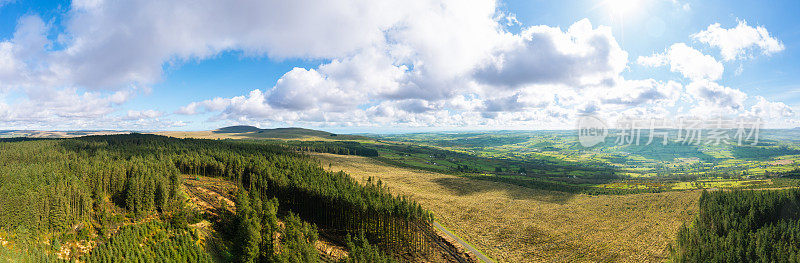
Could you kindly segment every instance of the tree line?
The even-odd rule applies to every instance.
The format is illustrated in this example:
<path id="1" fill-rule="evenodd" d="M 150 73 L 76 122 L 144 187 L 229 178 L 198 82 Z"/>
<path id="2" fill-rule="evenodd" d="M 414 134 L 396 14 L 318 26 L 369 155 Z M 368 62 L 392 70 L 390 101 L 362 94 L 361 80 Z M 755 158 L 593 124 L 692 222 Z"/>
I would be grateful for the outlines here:
<path id="1" fill-rule="evenodd" d="M 82 260 L 89 263 L 100 262 L 213 262 L 211 256 L 200 247 L 195 245 L 194 239 L 187 230 L 170 228 L 166 223 L 153 221 L 140 224 L 125 226 L 116 234 L 107 241 L 92 250 L 90 254 Z"/>
<path id="2" fill-rule="evenodd" d="M 772 191 L 725 191 L 703 192 L 699 204 L 700 211 L 694 220 L 680 228 L 674 245 L 671 249 L 671 256 L 674 262 L 800 262 L 800 189 Z"/>
<path id="3" fill-rule="evenodd" d="M 364 185 L 344 173 L 325 171 L 317 160 L 298 154 L 271 155 L 259 150 L 234 153 L 214 149 L 181 156 L 175 158 L 176 166 L 184 173 L 227 178 L 236 182 L 246 191 L 258 193 L 260 200 L 279 199 L 282 208 L 297 214 L 303 219 L 328 229 L 337 230 L 343 233 L 358 233 L 363 231 L 368 240 L 385 249 L 407 251 L 425 251 L 431 249 L 426 235 L 417 232 L 429 230 L 433 215 L 418 204 L 405 197 L 392 195 L 382 182 L 370 180 Z M 252 142 L 227 142 L 249 145 Z"/>
<path id="4" fill-rule="evenodd" d="M 346 141 L 282 141 L 280 144 L 289 146 L 291 148 L 299 151 L 312 152 L 328 153 L 340 155 L 353 155 L 369 157 L 379 156 L 378 150 L 365 147 L 360 142 Z"/>
<path id="5" fill-rule="evenodd" d="M 106 235 L 114 225 L 121 225 L 125 219 L 146 220 L 154 215 L 163 218 L 184 216 L 185 198 L 180 193 L 183 173 L 226 178 L 235 182 L 242 191 L 237 196 L 237 212 L 231 228 L 238 233 L 236 242 L 250 246 L 231 246 L 234 257 L 243 262 L 287 262 L 274 255 L 292 256 L 313 261 L 313 242 L 316 238 L 316 226 L 356 236 L 359 251 L 372 255 L 379 255 L 375 246 L 385 251 L 427 251 L 431 249 L 428 235 L 433 215 L 408 198 L 392 195 L 380 181 L 370 181 L 363 185 L 345 173 L 325 171 L 316 159 L 294 151 L 296 146 L 254 141 L 179 139 L 153 135 L 131 134 L 127 135 L 91 136 L 70 139 L 0 142 L 0 231 L 64 234 L 80 230 Z M 88 255 L 87 261 L 130 256 L 135 252 L 126 251 L 128 239 L 164 232 L 178 244 L 184 244 L 178 231 L 123 230 L 117 241 L 107 240 L 108 248 Z M 201 259 L 205 257 L 186 247 L 173 255 L 171 251 L 154 250 L 132 257 L 145 259 L 155 256 L 171 255 L 180 259 Z M 282 232 L 281 246 L 288 252 L 274 253 L 273 233 Z M 273 220 L 279 210 L 286 214 L 284 228 L 276 228 Z M 147 229 L 163 227 L 147 225 Z"/>

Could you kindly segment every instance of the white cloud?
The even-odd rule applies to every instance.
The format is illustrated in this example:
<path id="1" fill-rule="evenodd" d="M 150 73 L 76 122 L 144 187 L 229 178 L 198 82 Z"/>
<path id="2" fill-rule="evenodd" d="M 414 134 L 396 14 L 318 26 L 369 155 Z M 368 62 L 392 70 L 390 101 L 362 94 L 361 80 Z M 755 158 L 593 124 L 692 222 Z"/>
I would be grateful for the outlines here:
<path id="1" fill-rule="evenodd" d="M 282 76 L 267 96 L 267 102 L 273 107 L 292 110 L 298 110 L 319 109 L 331 112 L 338 112 L 355 109 L 358 105 L 367 103 L 380 97 L 395 96 L 403 91 L 404 79 L 409 78 L 407 68 L 403 66 L 395 66 L 387 54 L 383 54 L 371 48 L 349 58 L 335 60 L 316 69 L 295 68 Z"/>
<path id="2" fill-rule="evenodd" d="M 680 73 L 685 77 L 692 80 L 718 80 L 722 75 L 724 70 L 724 66 L 711 56 L 704 54 L 697 50 L 682 43 L 676 43 L 669 47 L 665 53 L 660 53 L 645 57 L 638 57 L 637 62 L 642 65 L 653 67 L 669 65 L 671 71 Z"/>
<path id="3" fill-rule="evenodd" d="M 491 63 L 477 71 L 476 75 L 479 80 L 489 84 L 513 87 L 528 84 L 539 84 L 562 83 L 576 86 L 595 85 L 612 80 L 617 77 L 627 64 L 627 53 L 621 49 L 611 33 L 611 29 L 604 26 L 594 29 L 588 19 L 583 19 L 573 24 L 565 33 L 558 28 L 543 26 L 533 26 L 522 31 L 508 47 L 501 47 L 500 51 L 494 55 Z"/>
<path id="4" fill-rule="evenodd" d="M 744 102 L 748 96 L 745 93 L 737 89 L 723 86 L 711 81 L 705 80 L 699 80 L 691 83 L 686 86 L 687 93 L 699 102 L 693 109 L 694 113 L 698 116 L 708 116 L 708 114 L 725 114 L 736 113 L 744 109 Z"/>
<path id="5" fill-rule="evenodd" d="M 790 117 L 794 115 L 794 113 L 790 107 L 785 104 L 781 102 L 771 102 L 761 96 L 756 96 L 757 103 L 752 106 L 749 112 L 750 115 L 760 117 L 764 119 L 777 119 L 786 117 Z"/>
<path id="6" fill-rule="evenodd" d="M 143 0 L 125 1 L 73 1 L 65 23 L 65 31 L 57 36 L 60 50 L 46 50 L 52 45 L 45 35 L 47 27 L 38 17 L 20 20 L 18 29 L 19 37 L 0 44 L 0 57 L 5 58 L 0 66 L 0 83 L 54 88 L 79 87 L 91 90 L 118 90 L 133 86 L 147 86 L 161 80 L 164 64 L 178 64 L 195 59 L 202 60 L 226 51 L 240 51 L 249 56 L 268 56 L 274 59 L 293 58 L 320 58 L 332 61 L 314 69 L 296 69 L 286 73 L 273 88 L 244 96 L 193 103 L 179 109 L 176 113 L 195 114 L 201 111 L 228 111 L 220 115 L 235 118 L 265 118 L 274 112 L 285 112 L 271 119 L 286 119 L 321 118 L 323 112 L 352 112 L 359 107 L 385 99 L 446 100 L 468 85 L 469 79 L 463 79 L 502 42 L 509 36 L 498 21 L 514 19 L 496 10 L 496 1 L 474 0 L 469 2 L 450 0 L 423 2 L 391 1 L 360 1 L 338 0 L 321 3 L 312 1 L 243 1 L 234 5 L 216 1 L 161 1 Z M 114 95 L 114 101 L 121 101 L 132 94 L 119 93 Z M 40 79 L 25 79 L 29 75 Z M 25 64 L 30 60 L 37 64 Z M 7 72 L 14 76 L 3 76 Z"/>
<path id="7" fill-rule="evenodd" d="M 631 106 L 638 106 L 644 104 L 657 104 L 674 105 L 680 96 L 682 89 L 682 84 L 673 81 L 669 81 L 665 83 L 650 79 L 645 80 L 624 80 L 617 86 L 613 88 L 613 92 L 608 92 L 602 95 L 602 101 L 607 104 L 615 104 Z"/>
<path id="8" fill-rule="evenodd" d="M 254 90 L 247 95 L 230 98 L 221 98 L 188 104 L 175 112 L 181 114 L 220 113 L 212 119 L 245 120 L 250 121 L 352 123 L 354 118 L 370 116 L 364 123 L 369 123 L 374 117 L 377 122 L 394 122 L 417 125 L 425 121 L 436 123 L 478 123 L 482 121 L 465 118 L 480 118 L 503 112 L 516 112 L 544 107 L 554 98 L 547 91 L 530 85 L 540 83 L 554 83 L 551 85 L 612 85 L 627 63 L 627 53 L 623 52 L 607 27 L 593 28 L 588 20 L 578 21 L 565 32 L 555 27 L 539 26 L 529 27 L 517 36 L 501 29 L 502 16 L 497 18 L 493 1 L 480 1 L 481 5 L 466 6 L 445 0 L 445 5 L 426 6 L 398 26 L 386 32 L 387 42 L 368 46 L 350 55 L 335 59 L 314 69 L 295 68 L 283 75 L 270 90 Z M 509 75 L 522 76 L 514 80 L 500 80 Z M 485 66 L 488 61 L 498 62 L 490 70 Z M 515 89 L 494 89 L 498 86 L 512 85 Z M 440 117 L 445 114 L 454 115 L 446 120 Z"/>
<path id="9" fill-rule="evenodd" d="M 154 110 L 147 110 L 141 111 L 133 110 L 129 110 L 125 118 L 130 120 L 151 119 L 157 118 L 162 116 L 165 115 L 161 112 Z"/>
<path id="10" fill-rule="evenodd" d="M 669 64 L 669 58 L 666 54 L 662 53 L 658 53 L 648 56 L 641 56 L 637 58 L 637 62 L 638 64 L 650 67 L 657 67 L 664 66 Z"/>
<path id="11" fill-rule="evenodd" d="M 172 116 L 154 110 L 133 110 L 113 115 L 120 105 L 163 78 L 163 68 L 212 57 L 229 51 L 276 60 L 295 58 L 325 61 L 317 67 L 295 68 L 283 74 L 276 83 L 240 96 L 215 98 L 188 104 L 173 113 L 188 115 L 209 113 L 212 121 L 259 123 L 308 123 L 326 125 L 380 125 L 400 124 L 412 126 L 488 126 L 523 125 L 527 122 L 561 123 L 579 112 L 638 112 L 663 113 L 665 107 L 674 105 L 683 92 L 683 85 L 673 81 L 627 80 L 620 76 L 628 65 L 628 53 L 621 49 L 608 26 L 594 26 L 585 18 L 564 29 L 543 25 L 523 27 L 514 15 L 501 12 L 495 0 L 371 1 L 334 0 L 330 1 L 241 1 L 234 5 L 213 0 L 137 1 L 74 0 L 64 22 L 64 31 L 53 37 L 50 26 L 35 15 L 20 18 L 13 38 L 0 42 L 0 93 L 11 90 L 29 94 L 26 99 L 0 105 L 0 116 L 16 124 L 56 121 L 84 126 L 116 120 L 139 128 L 149 125 L 186 125 L 168 119 Z M 723 64 L 680 42 L 660 54 L 637 58 L 640 65 L 666 66 L 693 82 L 685 88 L 704 108 L 742 110 L 743 92 L 713 83 L 723 75 Z M 738 28 L 725 30 L 713 25 L 693 38 L 739 56 L 758 46 L 770 55 L 783 46 L 762 27 L 754 29 L 759 39 L 752 44 L 725 44 L 751 28 L 742 22 Z M 506 28 L 520 25 L 520 33 L 512 33 Z M 688 8 L 688 3 L 672 0 L 677 6 Z M 31 106 L 37 110 L 18 109 Z"/>
<path id="12" fill-rule="evenodd" d="M 696 40 L 709 45 L 720 49 L 720 53 L 725 61 L 744 58 L 752 56 L 748 51 L 755 50 L 760 50 L 763 55 L 770 55 L 781 51 L 785 48 L 782 42 L 776 38 L 771 36 L 765 27 L 761 26 L 753 27 L 749 26 L 746 21 L 740 20 L 735 28 L 724 29 L 719 23 L 709 25 L 707 29 L 692 35 L 691 37 Z"/>
<path id="13" fill-rule="evenodd" d="M 60 84 L 60 75 L 57 71 L 56 67 L 48 63 L 51 54 L 47 52 L 50 44 L 46 35 L 49 26 L 44 23 L 38 16 L 32 15 L 28 15 L 19 19 L 13 38 L 0 42 L 0 90 L 4 90 L 29 87 L 51 87 Z"/>
<path id="14" fill-rule="evenodd" d="M 8 76 L 14 74 L 18 67 L 18 63 L 15 56 L 13 52 L 14 45 L 10 42 L 4 41 L 6 42 L 0 42 L 0 76 Z"/>
<path id="15" fill-rule="evenodd" d="M 181 107 L 177 110 L 174 113 L 182 115 L 193 115 L 198 114 L 200 113 L 197 108 L 198 108 L 200 103 L 196 102 L 193 102 L 189 104 Z"/>
<path id="16" fill-rule="evenodd" d="M 185 106 L 179 108 L 175 113 L 183 115 L 192 115 L 197 114 L 208 111 L 221 111 L 225 109 L 230 103 L 230 99 L 224 99 L 219 97 L 215 97 L 217 98 L 207 100 L 200 102 L 193 102 Z M 253 92 L 257 91 L 260 97 L 261 91 L 259 90 L 254 90 Z"/>
<path id="17" fill-rule="evenodd" d="M 690 11 L 691 9 L 691 4 L 689 3 L 676 0 L 670 0 L 674 5 L 679 7 L 685 11 Z"/>
<path id="18" fill-rule="evenodd" d="M 241 50 L 250 55 L 267 55 L 274 58 L 302 57 L 307 58 L 336 58 L 355 52 L 364 47 L 383 42 L 385 38 L 385 31 L 397 24 L 398 20 L 409 14 L 409 6 L 402 1 L 354 1 L 338 0 L 321 2 L 304 0 L 296 1 L 243 1 L 232 4 L 213 0 L 191 1 L 167 1 L 135 0 L 131 1 L 73 1 L 65 35 L 69 47 L 61 55 L 61 60 L 73 66 L 70 70 L 74 82 L 89 87 L 109 88 L 122 83 L 136 82 L 148 84 L 159 80 L 162 73 L 161 69 L 164 62 L 178 62 L 191 59 L 204 59 L 226 50 Z"/>
<path id="19" fill-rule="evenodd" d="M 126 114 L 120 118 L 114 117 L 107 117 L 102 120 L 108 122 L 112 121 L 116 122 L 114 126 L 117 129 L 122 129 L 126 128 L 130 129 L 161 130 L 168 128 L 183 127 L 189 124 L 183 121 L 177 121 L 166 118 L 163 112 L 154 110 L 129 110 Z"/>
<path id="20" fill-rule="evenodd" d="M 504 24 L 507 26 L 516 26 L 521 25 L 523 24 L 519 22 L 516 16 L 516 14 L 509 14 L 505 16 L 506 23 Z"/>
<path id="21" fill-rule="evenodd" d="M 10 104 L 5 104 L 3 117 L 0 121 L 0 126 L 9 127 L 18 127 L 31 124 L 48 125 L 60 125 L 72 123 L 83 123 L 106 116 L 114 111 L 114 106 L 123 101 L 115 101 L 113 94 L 106 95 L 96 92 L 83 92 L 73 88 L 62 89 L 42 88 L 36 88 L 28 91 L 27 96 Z"/>

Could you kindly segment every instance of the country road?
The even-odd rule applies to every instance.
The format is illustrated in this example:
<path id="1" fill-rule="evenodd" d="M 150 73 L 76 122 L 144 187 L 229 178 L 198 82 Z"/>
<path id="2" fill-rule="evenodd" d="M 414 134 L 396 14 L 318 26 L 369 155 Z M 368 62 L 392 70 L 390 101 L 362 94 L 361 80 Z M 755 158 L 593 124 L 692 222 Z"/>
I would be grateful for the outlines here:
<path id="1" fill-rule="evenodd" d="M 486 263 L 494 263 L 494 261 L 481 253 L 481 252 L 470 245 L 470 244 L 456 236 L 448 230 L 439 224 L 438 222 L 434 221 L 433 224 L 434 227 L 441 231 L 454 240 L 458 241 L 457 242 L 471 253 L 475 255 L 482 261 Z"/>

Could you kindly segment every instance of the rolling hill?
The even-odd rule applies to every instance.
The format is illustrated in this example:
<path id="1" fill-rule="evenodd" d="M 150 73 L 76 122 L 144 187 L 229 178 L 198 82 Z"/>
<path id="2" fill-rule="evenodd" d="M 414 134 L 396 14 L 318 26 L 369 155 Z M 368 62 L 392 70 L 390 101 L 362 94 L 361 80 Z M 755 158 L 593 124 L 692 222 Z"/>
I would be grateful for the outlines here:
<path id="1" fill-rule="evenodd" d="M 261 129 L 253 126 L 230 126 L 208 131 L 171 131 L 157 132 L 154 134 L 183 138 L 231 139 L 281 139 L 304 140 L 374 140 L 367 137 L 355 135 L 345 135 L 332 133 L 324 131 L 301 128 L 294 127 L 286 128 Z"/>
<path id="2" fill-rule="evenodd" d="M 364 136 L 337 134 L 324 131 L 295 127 L 264 129 L 252 126 L 238 125 L 240 126 L 230 126 L 208 131 L 174 131 L 142 132 L 180 138 L 226 139 L 280 139 L 303 140 L 374 140 Z M 68 138 L 95 135 L 101 135 L 124 134 L 132 133 L 132 131 L 92 130 L 60 131 L 20 130 L 0 130 L 0 138 L 15 138 L 19 137 L 36 138 Z"/>

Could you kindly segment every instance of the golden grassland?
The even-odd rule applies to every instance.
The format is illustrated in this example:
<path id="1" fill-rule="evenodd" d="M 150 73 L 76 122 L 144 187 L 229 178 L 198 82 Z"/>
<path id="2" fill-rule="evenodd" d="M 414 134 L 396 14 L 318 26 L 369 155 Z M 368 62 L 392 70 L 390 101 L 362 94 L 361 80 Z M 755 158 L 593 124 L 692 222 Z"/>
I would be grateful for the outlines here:
<path id="1" fill-rule="evenodd" d="M 253 132 L 241 133 L 216 133 L 213 131 L 161 131 L 159 132 L 154 132 L 153 134 L 171 137 L 180 138 L 210 139 L 254 139 Z"/>
<path id="2" fill-rule="evenodd" d="M 371 176 L 380 179 L 395 193 L 410 196 L 435 213 L 437 220 L 459 236 L 498 262 L 650 262 L 663 261 L 667 255 L 667 248 L 681 224 L 696 215 L 700 191 L 688 191 L 627 195 L 603 195 L 599 196 L 579 195 L 525 188 L 507 184 L 471 179 L 450 175 L 390 166 L 375 160 L 363 157 L 326 154 L 312 154 L 318 157 L 324 167 L 337 171 L 342 170 L 362 181 Z"/>
<path id="3" fill-rule="evenodd" d="M 154 132 L 153 134 L 171 137 L 180 138 L 185 138 L 208 139 L 246 139 L 247 137 L 239 133 L 215 133 L 212 131 L 162 131 L 158 132 Z"/>

